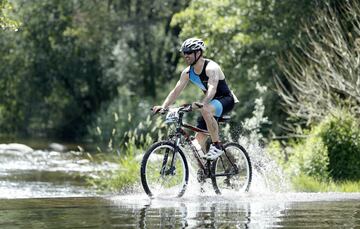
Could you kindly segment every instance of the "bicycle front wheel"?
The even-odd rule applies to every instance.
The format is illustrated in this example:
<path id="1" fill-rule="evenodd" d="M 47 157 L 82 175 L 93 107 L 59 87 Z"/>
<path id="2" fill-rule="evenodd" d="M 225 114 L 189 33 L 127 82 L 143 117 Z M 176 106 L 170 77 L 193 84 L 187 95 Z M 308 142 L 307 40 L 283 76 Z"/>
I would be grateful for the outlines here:
<path id="1" fill-rule="evenodd" d="M 188 165 L 184 154 L 179 147 L 175 147 L 174 142 L 166 141 L 162 141 L 152 145 L 148 151 L 144 155 L 141 165 L 141 183 L 146 193 L 151 197 L 181 197 L 184 193 L 188 182 L 189 174 Z"/>
<path id="2" fill-rule="evenodd" d="M 249 189 L 252 177 L 252 169 L 250 159 L 245 149 L 240 145 L 236 143 L 228 143 L 224 145 L 225 153 L 214 161 L 213 162 L 211 167 L 213 176 L 212 179 L 213 188 L 217 194 L 223 194 L 226 190 L 241 191 L 248 191 Z"/>

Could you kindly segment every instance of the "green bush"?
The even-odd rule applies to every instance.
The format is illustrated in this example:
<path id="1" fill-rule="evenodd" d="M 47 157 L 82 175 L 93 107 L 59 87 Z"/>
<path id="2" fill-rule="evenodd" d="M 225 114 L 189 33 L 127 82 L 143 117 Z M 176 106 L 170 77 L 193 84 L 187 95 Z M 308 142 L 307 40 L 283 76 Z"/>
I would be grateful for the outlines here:
<path id="1" fill-rule="evenodd" d="M 318 133 L 321 131 L 321 128 L 314 128 L 311 132 L 309 137 L 301 143 L 294 146 L 294 150 L 295 152 L 293 157 L 290 157 L 290 160 L 294 165 L 295 159 L 298 163 L 299 168 L 297 169 L 306 175 L 322 180 L 328 179 L 329 175 L 328 168 L 329 160 L 326 147 L 323 143 Z"/>
<path id="2" fill-rule="evenodd" d="M 87 179 L 87 183 L 95 188 L 100 191 L 108 191 L 119 192 L 126 191 L 130 189 L 139 184 L 140 177 L 139 174 L 140 168 L 140 164 L 136 157 L 132 155 L 124 157 L 120 159 L 119 164 L 119 169 L 114 171 L 103 171 L 99 172 L 98 176 L 89 178 Z"/>
<path id="3" fill-rule="evenodd" d="M 160 117 L 152 119 L 148 116 L 142 121 L 140 121 L 138 125 L 133 129 L 128 130 L 122 135 L 113 134 L 107 137 L 110 139 L 105 152 L 111 152 L 107 155 L 119 155 L 121 160 L 117 157 L 116 161 L 119 163 L 119 169 L 112 171 L 99 172 L 97 177 L 88 178 L 87 182 L 99 190 L 120 192 L 123 191 L 131 191 L 131 189 L 139 185 L 140 175 L 139 176 L 140 166 L 140 161 L 144 153 L 155 140 L 163 138 L 162 137 L 167 128 Z M 106 120 L 109 124 L 108 129 L 111 124 L 115 128 L 121 128 L 117 124 L 116 120 L 112 124 L 110 120 Z M 100 135 L 104 132 L 100 128 L 99 134 L 102 139 L 107 139 Z M 100 147 L 97 147 L 99 151 L 104 153 Z M 116 137 L 120 138 L 121 141 L 117 141 Z M 115 130 L 113 133 L 117 133 Z"/>
<path id="4" fill-rule="evenodd" d="M 335 180 L 360 180 L 360 136 L 359 123 L 356 118 L 347 113 L 343 113 L 332 118 L 325 124 L 321 132 L 321 137 L 323 141 L 327 148 L 329 160 L 329 168 L 330 176 Z"/>
<path id="5" fill-rule="evenodd" d="M 306 132 L 307 138 L 288 142 L 285 148 L 280 146 L 279 142 L 273 141 L 268 147 L 268 151 L 273 158 L 284 168 L 286 173 L 292 177 L 302 175 L 311 177 L 320 181 L 335 180 L 360 180 L 360 133 L 358 120 L 347 112 L 343 110 L 330 115 L 319 124 L 313 127 Z"/>
<path id="6" fill-rule="evenodd" d="M 162 138 L 167 131 L 167 125 L 165 125 L 161 116 L 151 116 L 150 102 L 146 101 L 142 101 L 130 98 L 119 97 L 112 102 L 107 108 L 99 112 L 96 122 L 93 123 L 88 127 L 89 137 L 100 144 L 99 147 L 99 151 L 104 152 L 111 152 L 115 151 L 120 152 L 128 152 L 128 146 L 144 147 L 157 140 Z"/>
<path id="7" fill-rule="evenodd" d="M 139 173 L 140 169 L 140 165 L 139 161 L 136 160 L 134 156 L 129 156 L 125 157 L 120 160 L 119 169 L 118 171 L 114 173 L 106 183 L 107 189 L 118 191 L 124 190 L 138 183 L 140 179 Z"/>
<path id="8" fill-rule="evenodd" d="M 291 177 L 298 176 L 302 174 L 316 178 L 322 180 L 326 180 L 329 176 L 328 170 L 328 166 L 329 160 L 328 160 L 326 147 L 323 143 L 319 135 L 319 127 L 312 129 L 309 133 L 309 137 L 305 139 L 301 139 L 294 141 L 288 142 L 286 148 L 282 147 L 278 141 L 274 141 L 270 143 L 267 149 L 268 152 L 271 156 L 284 170 L 287 175 Z"/>

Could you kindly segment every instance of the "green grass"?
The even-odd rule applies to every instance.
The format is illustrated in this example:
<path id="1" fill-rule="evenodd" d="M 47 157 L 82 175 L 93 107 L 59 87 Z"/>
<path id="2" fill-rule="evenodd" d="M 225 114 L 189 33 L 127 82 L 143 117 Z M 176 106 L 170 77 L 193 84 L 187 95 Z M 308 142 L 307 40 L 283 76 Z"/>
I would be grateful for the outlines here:
<path id="1" fill-rule="evenodd" d="M 140 177 L 139 173 L 140 169 L 140 163 L 136 160 L 134 156 L 126 156 L 120 160 L 119 165 L 119 169 L 115 171 L 111 172 L 104 172 L 100 174 L 97 178 L 92 178 L 88 179 L 88 183 L 93 186 L 99 190 L 106 191 L 113 191 L 118 192 L 129 189 L 138 183 L 139 183 Z"/>
<path id="2" fill-rule="evenodd" d="M 322 181 L 309 176 L 303 175 L 299 175 L 301 176 L 294 177 L 292 180 L 292 184 L 295 191 L 304 192 L 360 192 L 360 181 L 345 181 L 341 182 L 327 181 Z"/>
<path id="3" fill-rule="evenodd" d="M 126 188 L 130 186 L 132 186 L 138 182 L 140 177 L 139 173 L 140 169 L 140 164 L 133 156 L 129 156 L 120 160 L 120 167 L 118 172 L 114 174 L 109 181 L 109 185 L 110 189 L 114 190 L 121 190 Z"/>

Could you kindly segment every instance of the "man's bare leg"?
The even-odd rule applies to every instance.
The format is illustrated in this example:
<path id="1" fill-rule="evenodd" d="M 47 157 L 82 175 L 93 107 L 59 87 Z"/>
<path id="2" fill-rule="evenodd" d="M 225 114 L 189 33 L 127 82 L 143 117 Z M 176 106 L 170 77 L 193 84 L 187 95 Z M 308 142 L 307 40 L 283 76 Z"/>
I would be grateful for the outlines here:
<path id="1" fill-rule="evenodd" d="M 207 127 L 208 130 L 211 137 L 212 142 L 220 142 L 219 133 L 218 129 L 219 130 L 218 124 L 214 117 L 215 112 L 215 108 L 211 105 L 207 104 L 201 109 L 201 113 L 206 123 Z"/>
<path id="2" fill-rule="evenodd" d="M 207 127 L 208 130 L 211 137 L 212 143 L 209 149 L 209 150 L 205 156 L 206 159 L 210 160 L 214 160 L 220 156 L 224 153 L 222 145 L 220 141 L 218 124 L 214 117 L 215 111 L 215 107 L 209 104 L 206 104 L 201 110 L 202 115 L 206 123 Z"/>
<path id="3" fill-rule="evenodd" d="M 208 137 L 208 136 L 202 133 L 198 133 L 195 135 L 195 139 L 197 140 L 201 147 L 203 152 L 205 153 L 206 151 L 206 141 Z"/>

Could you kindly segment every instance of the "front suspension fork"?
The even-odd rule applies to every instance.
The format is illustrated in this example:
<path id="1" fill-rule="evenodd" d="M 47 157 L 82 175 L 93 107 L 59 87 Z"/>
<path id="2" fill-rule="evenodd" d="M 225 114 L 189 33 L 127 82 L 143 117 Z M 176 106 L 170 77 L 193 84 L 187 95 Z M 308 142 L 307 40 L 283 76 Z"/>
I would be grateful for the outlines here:
<path id="1" fill-rule="evenodd" d="M 180 144 L 180 138 L 177 138 L 175 142 L 174 141 L 175 147 L 174 145 L 174 150 L 172 151 L 173 155 L 171 159 L 170 165 L 169 165 L 168 169 L 166 169 L 167 165 L 166 167 L 169 157 L 169 155 L 171 151 L 170 149 L 166 149 L 162 165 L 160 173 L 162 175 L 174 175 L 176 169 L 174 165 L 175 165 L 176 159 L 177 154 L 176 153 L 178 149 L 178 145 Z"/>

